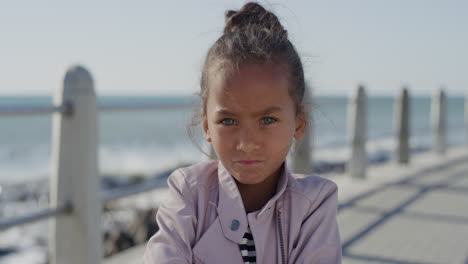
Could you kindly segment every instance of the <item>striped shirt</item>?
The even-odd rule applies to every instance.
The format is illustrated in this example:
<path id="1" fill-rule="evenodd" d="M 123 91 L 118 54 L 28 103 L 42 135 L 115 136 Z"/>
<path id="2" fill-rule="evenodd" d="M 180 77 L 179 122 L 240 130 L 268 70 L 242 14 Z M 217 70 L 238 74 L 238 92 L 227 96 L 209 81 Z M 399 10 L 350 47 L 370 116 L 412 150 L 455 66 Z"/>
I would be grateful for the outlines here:
<path id="1" fill-rule="evenodd" d="M 239 246 L 244 263 L 245 264 L 255 264 L 256 262 L 256 253 L 254 241 L 253 236 L 251 232 L 250 228 L 248 225 L 246 233 L 244 234 Z"/>

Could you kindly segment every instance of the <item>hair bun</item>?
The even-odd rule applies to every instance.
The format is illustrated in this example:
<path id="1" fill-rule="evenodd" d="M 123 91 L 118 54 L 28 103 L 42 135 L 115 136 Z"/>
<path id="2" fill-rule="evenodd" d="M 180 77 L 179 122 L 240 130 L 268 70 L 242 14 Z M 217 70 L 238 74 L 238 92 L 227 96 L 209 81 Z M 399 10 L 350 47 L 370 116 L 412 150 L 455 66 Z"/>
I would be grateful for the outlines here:
<path id="1" fill-rule="evenodd" d="M 225 12 L 225 16 L 226 22 L 227 23 L 230 18 L 234 15 L 238 13 L 238 11 L 230 10 L 229 10 Z"/>
<path id="2" fill-rule="evenodd" d="M 228 10 L 225 14 L 226 24 L 224 30 L 224 34 L 236 32 L 241 31 L 247 31 L 255 28 L 258 29 L 262 29 L 271 33 L 278 33 L 286 35 L 286 31 L 281 24 L 277 16 L 263 8 L 262 6 L 256 3 L 250 2 L 244 5 L 239 11 Z"/>

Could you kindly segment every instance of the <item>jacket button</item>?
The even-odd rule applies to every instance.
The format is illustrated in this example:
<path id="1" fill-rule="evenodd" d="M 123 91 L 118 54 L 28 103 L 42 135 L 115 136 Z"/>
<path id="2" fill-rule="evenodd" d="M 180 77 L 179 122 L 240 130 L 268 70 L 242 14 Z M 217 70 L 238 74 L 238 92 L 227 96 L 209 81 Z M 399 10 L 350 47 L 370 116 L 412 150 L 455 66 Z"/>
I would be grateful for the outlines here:
<path id="1" fill-rule="evenodd" d="M 230 228 L 233 232 L 234 231 L 238 230 L 239 226 L 240 226 L 240 222 L 238 220 L 234 219 L 235 220 L 232 220 Z"/>

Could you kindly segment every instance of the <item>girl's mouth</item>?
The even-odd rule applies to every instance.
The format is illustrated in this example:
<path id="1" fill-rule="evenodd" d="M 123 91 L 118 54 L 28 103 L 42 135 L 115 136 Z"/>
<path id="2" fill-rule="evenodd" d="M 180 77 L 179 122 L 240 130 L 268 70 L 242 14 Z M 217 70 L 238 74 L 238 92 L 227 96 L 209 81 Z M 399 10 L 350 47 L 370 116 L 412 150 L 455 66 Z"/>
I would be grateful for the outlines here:
<path id="1" fill-rule="evenodd" d="M 258 160 L 240 160 L 236 162 L 242 165 L 253 165 L 258 164 L 264 161 Z"/>

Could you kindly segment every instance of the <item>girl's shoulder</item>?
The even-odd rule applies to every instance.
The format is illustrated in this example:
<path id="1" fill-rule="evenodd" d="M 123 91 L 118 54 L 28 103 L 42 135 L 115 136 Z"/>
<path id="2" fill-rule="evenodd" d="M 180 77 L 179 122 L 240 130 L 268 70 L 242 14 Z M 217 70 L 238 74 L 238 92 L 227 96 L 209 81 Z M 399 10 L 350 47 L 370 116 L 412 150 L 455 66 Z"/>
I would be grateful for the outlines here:
<path id="1" fill-rule="evenodd" d="M 315 204 L 320 204 L 324 200 L 334 197 L 333 199 L 336 199 L 338 190 L 337 186 L 334 182 L 329 179 L 316 175 L 307 175 L 291 174 L 288 190 L 298 196 L 298 199 L 304 199 L 308 201 L 310 205 Z"/>
<path id="2" fill-rule="evenodd" d="M 190 188 L 195 188 L 199 186 L 210 186 L 212 182 L 217 182 L 218 161 L 212 160 L 208 161 L 200 162 L 190 166 L 180 168 L 176 170 L 172 173 L 170 177 L 177 178 L 182 178 Z"/>

